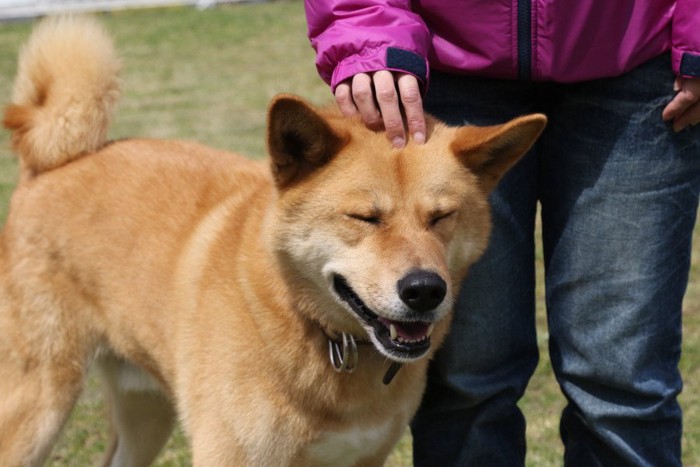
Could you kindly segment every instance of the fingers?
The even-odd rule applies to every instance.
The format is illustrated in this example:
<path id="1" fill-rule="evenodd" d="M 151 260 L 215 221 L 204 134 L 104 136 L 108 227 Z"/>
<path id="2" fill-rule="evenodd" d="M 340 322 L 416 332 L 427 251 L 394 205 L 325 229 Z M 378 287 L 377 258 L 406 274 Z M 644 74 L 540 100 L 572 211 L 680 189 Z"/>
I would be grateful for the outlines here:
<path id="1" fill-rule="evenodd" d="M 397 74 L 397 78 L 391 71 L 383 70 L 372 74 L 360 73 L 336 87 L 335 94 L 336 101 L 342 113 L 349 116 L 359 114 L 364 123 L 371 129 L 378 130 L 385 129 L 388 138 L 396 148 L 401 148 L 406 144 L 407 135 L 403 117 L 405 113 L 409 133 L 417 144 L 422 144 L 425 140 L 425 119 L 423 111 L 421 94 L 417 78 L 409 74 Z"/>
<path id="2" fill-rule="evenodd" d="M 343 115 L 348 116 L 352 116 L 358 113 L 358 111 L 353 100 L 351 92 L 351 85 L 347 82 L 343 82 L 336 87 L 335 94 L 335 99 L 337 104 Z"/>
<path id="3" fill-rule="evenodd" d="M 694 125 L 700 122 L 700 79 L 677 78 L 674 89 L 678 91 L 676 95 L 668 105 L 664 109 L 662 115 L 663 120 L 668 121 L 673 121 L 673 130 L 678 132 L 690 125 Z"/>
<path id="4" fill-rule="evenodd" d="M 403 122 L 403 117 L 401 112 L 399 96 L 393 74 L 385 70 L 374 73 L 373 80 L 376 94 L 376 98 L 385 130 L 388 138 L 396 148 L 401 148 L 405 145 L 406 139 L 406 133 Z"/>
<path id="5" fill-rule="evenodd" d="M 417 144 L 423 144 L 425 141 L 426 127 L 421 94 L 419 84 L 416 76 L 405 74 L 399 77 L 397 81 L 398 88 L 406 118 L 409 133 Z"/>
<path id="6" fill-rule="evenodd" d="M 369 128 L 375 130 L 379 130 L 383 127 L 382 118 L 380 111 L 377 107 L 374 94 L 373 80 L 370 74 L 362 73 L 354 76 L 351 82 L 351 94 L 356 107 L 362 119 Z"/>
<path id="7" fill-rule="evenodd" d="M 678 117 L 673 120 L 673 128 L 675 132 L 679 132 L 689 126 L 697 125 L 700 121 L 700 102 L 696 102 L 690 106 L 682 113 Z"/>

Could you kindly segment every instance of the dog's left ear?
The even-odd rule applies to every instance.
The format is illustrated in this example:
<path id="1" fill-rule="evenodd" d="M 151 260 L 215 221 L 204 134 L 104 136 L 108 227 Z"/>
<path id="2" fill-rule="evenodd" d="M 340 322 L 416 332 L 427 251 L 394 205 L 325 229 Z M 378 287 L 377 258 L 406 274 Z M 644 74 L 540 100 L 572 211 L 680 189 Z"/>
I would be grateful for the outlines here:
<path id="1" fill-rule="evenodd" d="M 267 146 L 271 159 L 272 172 L 278 187 L 284 187 L 301 178 L 313 170 L 329 161 L 347 142 L 346 138 L 336 133 L 321 114 L 316 111 L 313 107 L 298 97 L 289 95 L 276 96 L 270 105 L 268 113 Z"/>
<path id="2" fill-rule="evenodd" d="M 500 179 L 530 148 L 543 131 L 547 120 L 543 114 L 533 114 L 514 119 L 502 125 L 486 127 L 466 126 L 458 129 L 451 148 L 460 160 L 474 173 L 479 177 L 483 189 L 488 193 L 492 191 Z"/>

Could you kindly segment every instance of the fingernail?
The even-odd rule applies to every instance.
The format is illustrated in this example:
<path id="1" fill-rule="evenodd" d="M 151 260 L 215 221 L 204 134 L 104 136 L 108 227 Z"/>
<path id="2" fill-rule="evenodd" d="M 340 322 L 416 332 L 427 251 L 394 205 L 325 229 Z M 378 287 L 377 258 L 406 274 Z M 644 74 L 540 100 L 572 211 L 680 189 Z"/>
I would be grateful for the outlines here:
<path id="1" fill-rule="evenodd" d="M 396 137 L 392 139 L 392 144 L 395 148 L 400 149 L 404 147 L 405 143 L 404 138 L 400 137 Z"/>
<path id="2" fill-rule="evenodd" d="M 413 136 L 414 142 L 418 144 L 422 144 L 425 143 L 425 135 L 421 132 L 416 132 Z"/>
<path id="3" fill-rule="evenodd" d="M 680 91 L 681 89 L 680 83 L 676 80 L 675 82 L 674 80 L 673 90 L 676 92 Z"/>

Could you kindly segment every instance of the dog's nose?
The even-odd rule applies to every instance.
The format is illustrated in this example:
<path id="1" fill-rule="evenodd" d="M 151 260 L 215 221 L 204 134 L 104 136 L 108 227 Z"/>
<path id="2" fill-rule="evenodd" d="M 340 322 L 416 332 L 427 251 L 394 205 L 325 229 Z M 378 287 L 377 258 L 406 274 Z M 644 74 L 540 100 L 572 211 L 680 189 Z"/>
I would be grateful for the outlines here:
<path id="1" fill-rule="evenodd" d="M 401 299 L 407 306 L 416 311 L 423 312 L 431 310 L 437 307 L 443 300 L 447 291 L 446 283 L 439 275 L 433 272 L 422 270 L 414 270 L 398 281 L 398 292 Z"/>

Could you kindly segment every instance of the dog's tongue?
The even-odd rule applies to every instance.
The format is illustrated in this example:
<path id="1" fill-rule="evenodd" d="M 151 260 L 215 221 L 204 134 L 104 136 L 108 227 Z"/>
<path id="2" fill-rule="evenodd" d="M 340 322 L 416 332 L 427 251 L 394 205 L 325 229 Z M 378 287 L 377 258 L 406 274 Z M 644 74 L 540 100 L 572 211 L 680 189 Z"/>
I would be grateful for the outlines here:
<path id="1" fill-rule="evenodd" d="M 392 335 L 392 340 L 396 340 L 396 338 L 406 341 L 418 341 L 428 336 L 432 330 L 430 324 L 421 322 L 403 322 L 395 321 L 379 317 L 379 321 L 391 331 Z M 396 333 L 396 337 L 393 336 L 394 331 Z"/>

